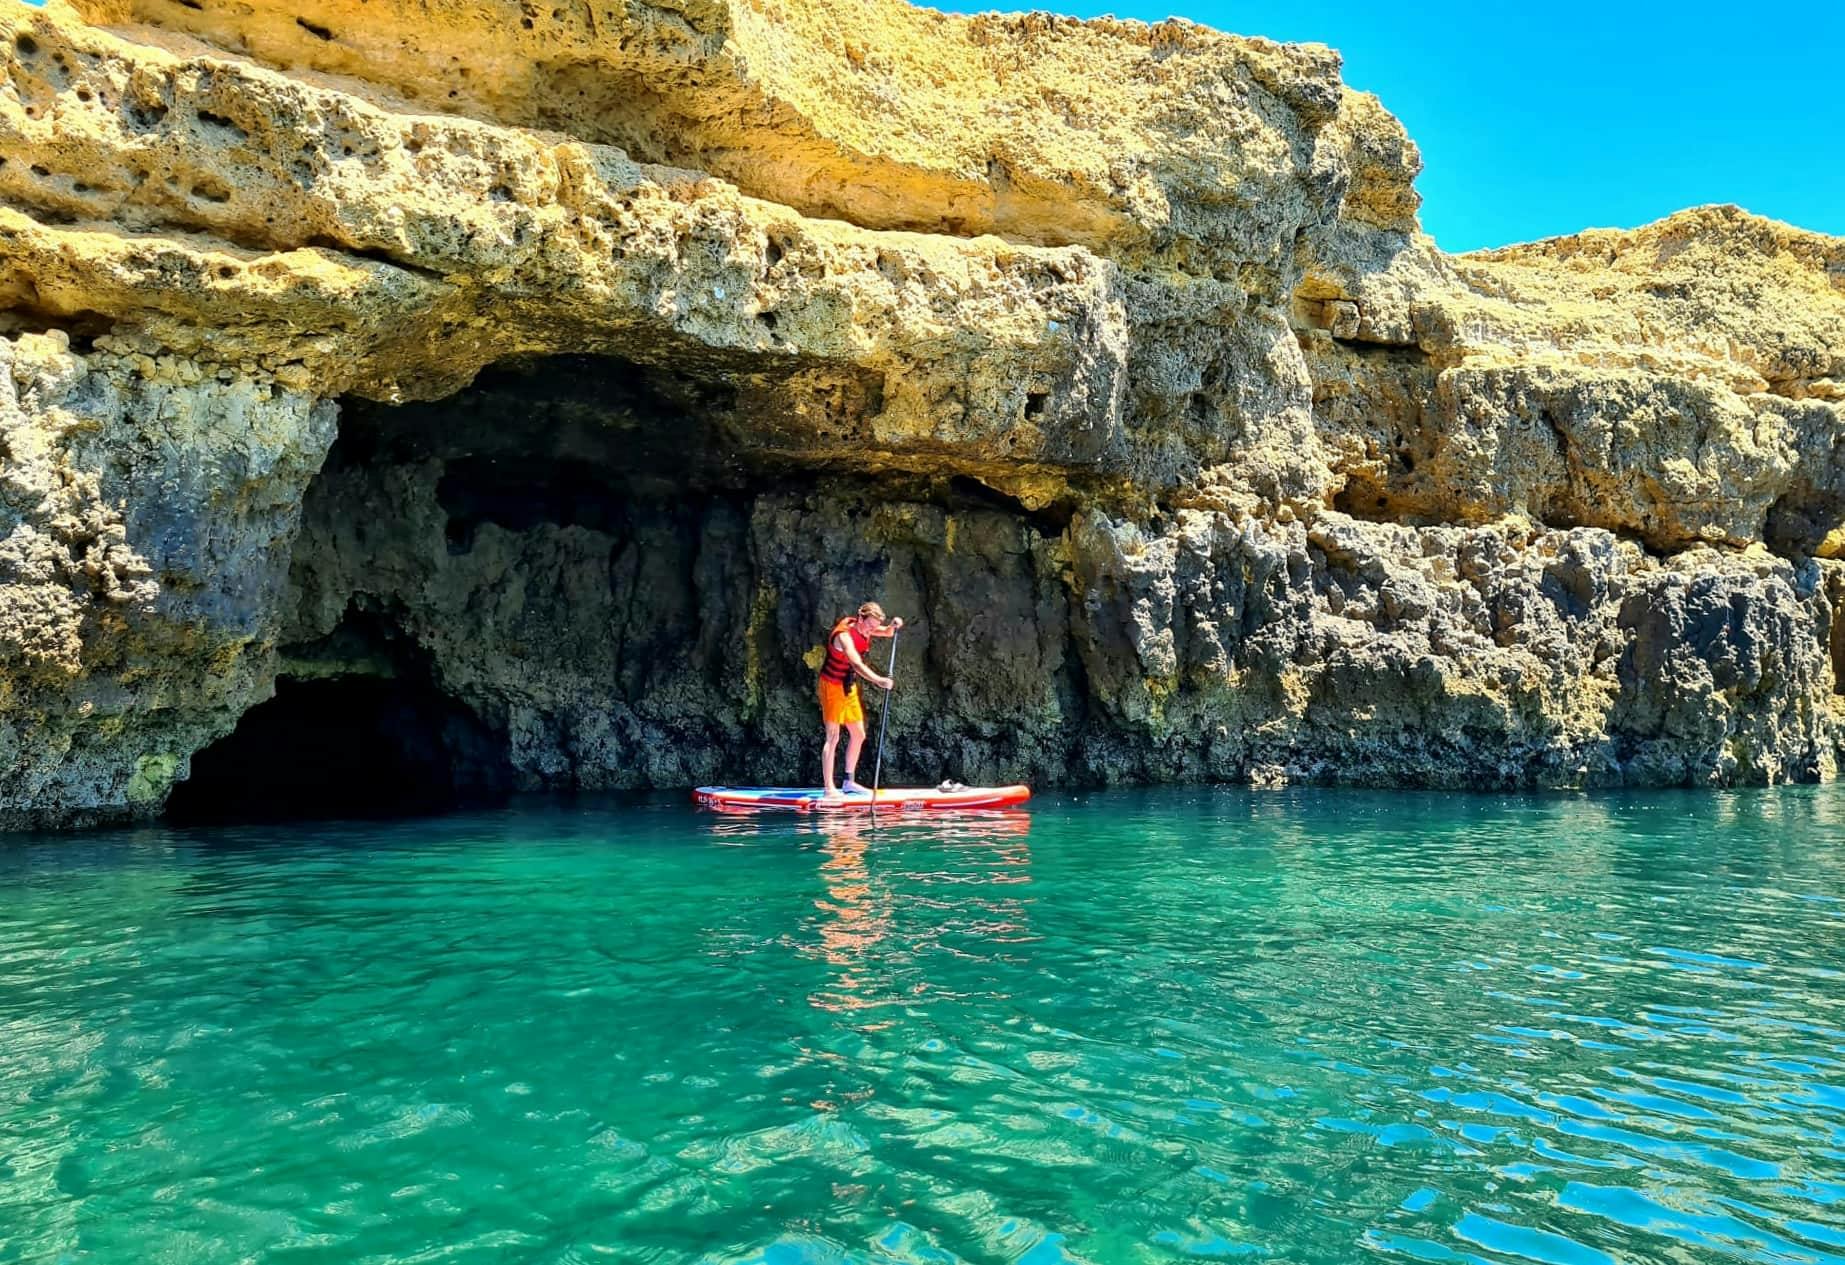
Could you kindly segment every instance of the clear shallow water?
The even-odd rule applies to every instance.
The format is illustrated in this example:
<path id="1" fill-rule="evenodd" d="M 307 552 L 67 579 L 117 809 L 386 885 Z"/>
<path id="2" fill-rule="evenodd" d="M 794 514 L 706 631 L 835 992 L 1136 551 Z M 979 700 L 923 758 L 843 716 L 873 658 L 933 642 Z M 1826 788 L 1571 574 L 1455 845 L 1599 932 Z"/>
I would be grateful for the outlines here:
<path id="1" fill-rule="evenodd" d="M 1041 799 L 1026 814 L 891 825 L 696 815 L 675 799 L 392 824 L 138 833 L 0 844 L 0 1261 L 1027 1261 L 1668 1261 L 1845 1262 L 1845 791 L 1800 791 L 1591 799 L 1192 791 Z"/>

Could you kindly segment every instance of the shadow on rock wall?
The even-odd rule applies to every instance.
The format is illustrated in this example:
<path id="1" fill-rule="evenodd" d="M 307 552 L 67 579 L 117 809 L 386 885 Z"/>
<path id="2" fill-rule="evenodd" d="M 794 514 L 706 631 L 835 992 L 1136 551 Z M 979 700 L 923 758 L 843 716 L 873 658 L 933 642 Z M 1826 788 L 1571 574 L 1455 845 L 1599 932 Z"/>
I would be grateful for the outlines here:
<path id="1" fill-rule="evenodd" d="M 1325 512 L 1313 523 L 1267 523 L 1200 511 L 1163 512 L 1144 524 L 1026 509 L 967 479 L 835 471 L 746 450 L 727 438 L 724 397 L 618 360 L 572 357 L 501 367 L 450 401 L 401 407 L 350 405 L 324 471 L 308 491 L 285 604 L 279 710 L 358 690 L 373 734 L 407 735 L 411 800 L 433 804 L 475 792 L 813 782 L 818 735 L 812 685 L 825 628 L 868 596 L 906 617 L 885 773 L 895 782 L 1278 780 L 1505 788 L 1814 778 L 1831 768 L 1830 713 L 1807 702 L 1830 691 L 1831 600 L 1815 564 L 1707 555 L 1695 575 L 1598 529 L 1407 527 Z M 311 765 L 321 730 L 264 722 L 260 707 L 195 772 Z M 186 792 L 174 800 L 180 814 L 210 797 Z"/>

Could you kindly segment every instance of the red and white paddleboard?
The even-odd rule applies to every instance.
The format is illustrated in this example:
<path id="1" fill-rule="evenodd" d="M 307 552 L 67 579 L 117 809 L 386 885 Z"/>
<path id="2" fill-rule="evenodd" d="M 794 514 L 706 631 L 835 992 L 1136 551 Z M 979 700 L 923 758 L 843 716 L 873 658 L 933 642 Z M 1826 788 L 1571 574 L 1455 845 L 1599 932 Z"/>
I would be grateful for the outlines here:
<path id="1" fill-rule="evenodd" d="M 823 801 L 824 792 L 816 788 L 726 787 L 718 786 L 701 787 L 693 791 L 694 801 L 702 807 L 720 810 L 779 809 L 799 811 L 848 812 L 890 808 L 944 810 L 996 808 L 1022 803 L 1030 798 L 1030 788 L 1022 784 L 1003 787 L 907 788 L 882 788 L 875 793 L 853 794 L 832 802 Z"/>

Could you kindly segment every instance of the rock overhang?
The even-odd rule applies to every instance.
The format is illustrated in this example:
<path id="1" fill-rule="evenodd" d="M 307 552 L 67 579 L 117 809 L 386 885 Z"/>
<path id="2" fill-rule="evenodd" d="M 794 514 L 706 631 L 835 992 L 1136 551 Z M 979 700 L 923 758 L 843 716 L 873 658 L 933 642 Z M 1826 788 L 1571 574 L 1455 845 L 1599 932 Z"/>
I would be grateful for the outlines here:
<path id="1" fill-rule="evenodd" d="M 1448 258 L 1415 232 L 1417 150 L 1375 99 L 1340 86 L 1336 54 L 1170 24 L 934 14 L 900 4 L 533 7 L 502 3 L 280 5 L 55 2 L 0 18 L 0 315 L 11 344 L 10 570 L 12 738 L 52 752 L 15 775 L 14 797 L 46 815 L 146 811 L 202 739 L 225 730 L 274 677 L 306 494 L 335 431 L 335 401 L 438 402 L 505 368 L 598 357 L 684 388 L 682 406 L 744 462 L 705 527 L 605 506 L 587 527 L 532 521 L 494 541 L 500 566 L 609 571 L 627 536 L 742 550 L 750 580 L 723 597 L 752 628 L 749 704 L 700 742 L 732 743 L 794 716 L 803 583 L 830 593 L 824 561 L 775 540 L 777 531 L 867 532 L 877 544 L 851 575 L 911 570 L 905 595 L 955 613 L 934 621 L 945 644 L 996 632 L 973 593 L 1033 629 L 1031 660 L 1053 683 L 971 691 L 934 660 L 934 748 L 989 762 L 1005 750 L 1049 778 L 1309 776 L 1531 784 L 1820 776 L 1832 767 L 1832 581 L 1808 575 L 1843 537 L 1837 446 L 1845 365 L 1845 253 L 1840 242 L 1714 207 L 1646 227 Z M 597 728 L 569 675 L 478 700 L 532 740 L 541 777 L 598 777 L 660 719 L 633 690 L 697 695 L 703 662 L 671 680 L 624 676 L 604 700 L 630 729 Z M 1743 646 L 1781 646 L 1772 681 L 1710 666 L 1727 654 L 1664 579 L 1689 567 L 1782 622 L 1738 624 Z M 1629 699 L 1641 641 L 1688 700 L 1675 710 Z M 375 472 L 439 517 L 441 484 Z M 1657 627 L 1630 615 L 1635 601 L 1679 612 Z M 491 574 L 445 580 L 491 602 Z M 1369 672 L 1382 706 L 1347 707 Z M 1474 747 L 1420 731 L 1450 722 Z"/>

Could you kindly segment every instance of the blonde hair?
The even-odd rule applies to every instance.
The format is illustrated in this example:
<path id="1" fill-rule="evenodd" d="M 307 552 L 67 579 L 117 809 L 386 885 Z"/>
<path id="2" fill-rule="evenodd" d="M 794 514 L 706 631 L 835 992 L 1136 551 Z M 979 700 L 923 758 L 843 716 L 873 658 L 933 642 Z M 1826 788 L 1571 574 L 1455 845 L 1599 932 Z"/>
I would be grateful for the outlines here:
<path id="1" fill-rule="evenodd" d="M 880 604 L 874 601 L 867 601 L 858 608 L 857 614 L 858 618 L 866 618 L 884 621 L 886 617 L 883 609 Z"/>

